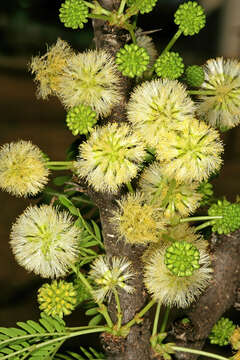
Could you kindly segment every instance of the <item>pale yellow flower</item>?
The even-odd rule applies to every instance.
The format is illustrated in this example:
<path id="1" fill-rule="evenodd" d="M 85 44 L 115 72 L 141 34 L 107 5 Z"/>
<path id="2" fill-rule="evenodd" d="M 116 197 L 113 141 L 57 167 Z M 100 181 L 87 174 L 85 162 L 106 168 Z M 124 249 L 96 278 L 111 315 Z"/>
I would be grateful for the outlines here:
<path id="1" fill-rule="evenodd" d="M 58 39 L 56 44 L 55 44 L 48 49 L 47 53 L 40 57 L 38 56 L 32 58 L 31 62 L 30 67 L 32 74 L 35 74 L 35 80 L 38 84 L 38 96 L 45 99 L 50 95 L 57 95 L 59 90 L 59 82 L 63 73 L 63 69 L 66 64 L 69 57 L 73 55 L 73 51 L 70 47 L 64 40 Z"/>
<path id="2" fill-rule="evenodd" d="M 143 142 L 139 138 L 131 129 L 127 124 L 118 125 L 116 122 L 105 126 L 96 128 L 91 134 L 90 138 L 84 143 L 79 146 L 80 153 L 79 158 L 75 165 L 77 173 L 80 177 L 85 177 L 95 190 L 100 191 L 117 192 L 120 186 L 127 183 L 136 176 L 141 162 L 142 162 L 145 154 Z"/>
<path id="3" fill-rule="evenodd" d="M 83 104 L 91 107 L 98 115 L 103 116 L 109 115 L 113 107 L 118 104 L 121 99 L 120 79 L 114 59 L 111 55 L 104 50 L 90 50 L 86 52 L 71 56 L 68 60 L 67 64 L 64 68 L 60 83 L 60 97 L 64 105 L 69 108 Z"/>
<path id="4" fill-rule="evenodd" d="M 139 193 L 133 194 L 130 193 L 118 201 L 119 210 L 115 211 L 113 215 L 112 222 L 121 238 L 124 238 L 127 243 L 138 244 L 146 244 L 159 241 L 159 233 L 165 230 L 166 224 L 166 220 L 163 215 L 163 213 L 154 207 L 150 205 L 145 203 L 143 195 Z"/>
<path id="5" fill-rule="evenodd" d="M 220 140 L 219 133 L 204 123 L 192 118 L 183 131 L 173 131 L 168 133 L 161 141 L 156 148 L 157 159 L 162 162 L 162 171 L 166 176 L 173 177 L 180 182 L 188 182 L 205 180 L 214 172 L 219 170 L 222 160 L 220 156 L 223 151 L 223 146 Z"/>
<path id="6" fill-rule="evenodd" d="M 204 68 L 205 74 L 205 80 L 200 89 L 212 92 L 205 95 L 199 95 L 198 97 L 200 101 L 197 108 L 197 112 L 199 116 L 212 126 L 224 130 L 237 126 L 240 122 L 240 64 L 237 60 L 231 59 L 216 58 L 208 60 Z"/>
<path id="7" fill-rule="evenodd" d="M 48 176 L 49 172 L 46 166 L 41 150 L 29 141 L 19 140 L 21 141 L 4 144 L 0 149 L 0 188 L 16 196 L 22 196 L 35 195 L 42 190 L 48 181 Z"/>
<path id="8" fill-rule="evenodd" d="M 185 120 L 193 116 L 195 107 L 184 86 L 179 82 L 175 80 L 161 79 L 154 80 L 145 82 L 137 87 L 133 92 L 127 107 L 128 115 L 128 119 L 132 124 L 135 129 L 139 132 L 147 144 L 153 147 L 157 145 L 168 131 L 185 128 Z"/>

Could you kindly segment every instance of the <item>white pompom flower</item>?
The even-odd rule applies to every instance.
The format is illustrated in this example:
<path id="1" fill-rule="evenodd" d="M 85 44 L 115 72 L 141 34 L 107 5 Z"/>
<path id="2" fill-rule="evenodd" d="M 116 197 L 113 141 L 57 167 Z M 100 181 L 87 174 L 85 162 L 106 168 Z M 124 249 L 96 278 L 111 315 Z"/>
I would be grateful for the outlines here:
<path id="1" fill-rule="evenodd" d="M 98 288 L 93 291 L 93 296 L 96 302 L 102 302 L 106 298 L 110 300 L 114 289 L 120 288 L 124 289 L 128 293 L 133 293 L 134 289 L 131 285 L 128 284 L 128 281 L 134 279 L 134 274 L 131 269 L 131 262 L 125 257 L 120 258 L 120 257 L 99 256 L 94 262 L 91 266 L 90 276 L 94 281 Z"/>
<path id="2" fill-rule="evenodd" d="M 71 56 L 68 60 L 67 65 L 64 67 L 62 76 L 59 85 L 60 89 L 59 94 L 63 103 L 67 108 L 71 108 L 83 104 L 92 108 L 98 115 L 103 116 L 109 115 L 113 107 L 118 104 L 122 97 L 120 87 L 120 79 L 114 59 L 111 55 L 104 50 L 90 50 L 86 52 Z"/>
<path id="3" fill-rule="evenodd" d="M 127 183 L 136 176 L 140 165 L 144 158 L 145 152 L 143 143 L 139 136 L 133 132 L 131 128 L 126 124 L 118 125 L 116 122 L 105 126 L 96 128 L 91 134 L 90 138 L 84 143 L 79 146 L 80 153 L 79 158 L 75 165 L 77 173 L 80 177 L 85 177 L 95 190 L 100 191 L 117 192 L 120 186 Z"/>
<path id="4" fill-rule="evenodd" d="M 144 140 L 148 145 L 154 147 L 158 144 L 168 131 L 185 128 L 185 120 L 193 116 L 195 108 L 194 104 L 190 97 L 189 97 L 185 88 L 181 83 L 175 80 L 160 79 L 145 82 L 137 87 L 132 94 L 128 106 L 128 119 L 132 124 L 134 129 L 137 130 Z"/>
<path id="5" fill-rule="evenodd" d="M 18 263 L 26 269 L 44 278 L 53 278 L 67 275 L 72 264 L 77 261 L 79 252 L 79 243 L 81 232 L 74 224 L 72 216 L 67 211 L 59 211 L 55 208 L 49 205 L 41 205 L 40 207 L 36 206 L 29 206 L 19 217 L 16 222 L 12 227 L 10 238 L 11 238 L 10 245 Z"/>
<path id="6" fill-rule="evenodd" d="M 207 91 L 206 95 L 199 95 L 199 99 L 200 101 L 197 110 L 198 115 L 212 126 L 220 129 L 221 130 L 226 130 L 237 126 L 240 122 L 240 64 L 237 60 L 231 59 L 224 59 L 221 57 L 208 60 L 204 67 L 205 79 L 200 89 Z"/>

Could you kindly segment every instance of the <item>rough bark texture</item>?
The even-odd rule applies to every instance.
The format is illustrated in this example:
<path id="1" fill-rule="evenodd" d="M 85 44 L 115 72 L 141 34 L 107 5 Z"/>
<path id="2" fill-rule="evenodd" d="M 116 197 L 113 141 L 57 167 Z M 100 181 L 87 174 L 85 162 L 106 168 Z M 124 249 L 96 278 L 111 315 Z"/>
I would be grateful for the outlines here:
<path id="1" fill-rule="evenodd" d="M 184 326 L 181 322 L 175 324 L 173 330 L 174 337 L 170 340 L 175 342 L 179 346 L 201 349 L 213 326 L 223 314 L 225 312 L 236 303 L 240 281 L 240 264 L 239 260 L 240 254 L 240 230 L 237 231 L 229 235 L 212 236 L 211 246 L 212 248 L 212 266 L 214 271 L 212 283 L 196 303 L 186 314 L 191 321 L 191 325 Z M 187 353 L 179 353 L 176 354 L 176 358 L 180 360 L 189 360 L 197 357 Z"/>

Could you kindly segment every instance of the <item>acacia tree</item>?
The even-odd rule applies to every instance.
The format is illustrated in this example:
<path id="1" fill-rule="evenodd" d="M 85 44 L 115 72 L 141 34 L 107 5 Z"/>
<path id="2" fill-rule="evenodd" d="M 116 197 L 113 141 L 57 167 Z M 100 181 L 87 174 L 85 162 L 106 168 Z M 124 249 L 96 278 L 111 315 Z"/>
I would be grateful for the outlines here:
<path id="1" fill-rule="evenodd" d="M 150 12 L 156 4 L 157 0 L 106 0 L 90 2 L 82 0 L 67 0 L 60 8 L 60 20 L 68 27 L 81 29 L 88 18 L 92 19 L 96 49 L 81 54 L 74 52 L 68 44 L 60 39 L 43 56 L 31 59 L 31 70 L 38 84 L 38 95 L 43 98 L 53 95 L 58 96 L 67 110 L 66 124 L 77 139 L 69 149 L 66 161 L 54 162 L 31 142 L 23 141 L 3 145 L 0 150 L 0 187 L 17 196 L 32 196 L 40 193 L 38 206 L 29 206 L 12 227 L 10 243 L 17 261 L 28 270 L 54 281 L 44 284 L 38 291 L 39 306 L 42 311 L 40 321 L 17 322 L 18 328 L 1 328 L 0 354 L 2 359 L 83 359 L 82 355 L 70 352 L 62 354 L 60 346 L 67 339 L 89 333 L 101 333 L 101 341 L 105 356 L 93 349 L 80 349 L 87 358 L 128 359 L 180 358 L 189 359 L 201 354 L 224 360 L 223 356 L 201 352 L 206 339 L 221 346 L 231 343 L 233 350 L 240 350 L 240 329 L 230 320 L 221 316 L 233 305 L 239 307 L 240 204 L 215 198 L 210 180 L 212 175 L 220 171 L 223 147 L 218 130 L 225 131 L 239 124 L 240 64 L 237 60 L 210 59 L 204 67 L 193 65 L 184 70 L 183 60 L 179 54 L 170 50 L 180 35 L 193 36 L 205 26 L 204 10 L 195 2 L 183 3 L 175 12 L 174 21 L 180 27 L 162 53 L 158 55 L 150 37 L 137 27 L 137 15 Z M 72 312 L 76 306 L 82 306 L 91 319 L 88 325 L 70 329 L 62 318 Z M 72 174 L 55 178 L 54 183 L 60 190 L 46 187 L 50 170 L 70 170 Z M 168 315 L 173 308 L 176 314 L 168 323 Z M 155 314 L 152 322 L 148 312 L 151 308 Z M 204 232 L 212 225 L 212 233 Z M 208 208 L 208 216 L 201 215 Z M 161 306 L 163 315 L 159 325 Z M 176 308 L 183 309 L 180 316 Z M 192 220 L 196 226 L 188 225 Z M 234 357 L 238 360 L 239 352 Z"/>

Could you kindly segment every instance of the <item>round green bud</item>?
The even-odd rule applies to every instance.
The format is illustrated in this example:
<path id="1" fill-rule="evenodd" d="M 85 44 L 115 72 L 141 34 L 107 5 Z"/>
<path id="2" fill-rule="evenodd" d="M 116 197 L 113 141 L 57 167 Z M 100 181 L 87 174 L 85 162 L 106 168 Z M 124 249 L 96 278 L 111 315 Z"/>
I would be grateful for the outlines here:
<path id="1" fill-rule="evenodd" d="M 61 318 L 65 315 L 69 315 L 74 309 L 76 305 L 77 299 L 77 293 L 75 289 L 73 284 L 62 280 L 59 281 L 55 280 L 50 284 L 44 284 L 38 291 L 38 296 L 39 308 L 43 311 L 48 315 L 53 317 L 57 316 Z"/>
<path id="2" fill-rule="evenodd" d="M 230 342 L 230 338 L 234 331 L 236 326 L 234 325 L 232 321 L 227 318 L 222 317 L 213 327 L 209 336 L 210 341 L 212 344 L 216 344 L 220 346 L 228 345 Z"/>
<path id="3" fill-rule="evenodd" d="M 187 67 L 185 72 L 186 80 L 187 84 L 192 87 L 200 87 L 204 81 L 204 72 L 202 67 L 197 65 Z"/>
<path id="4" fill-rule="evenodd" d="M 166 52 L 159 56 L 155 63 L 154 68 L 155 66 L 155 71 L 159 77 L 166 78 L 172 80 L 179 78 L 182 74 L 184 70 L 184 67 L 183 60 L 178 53 L 172 52 Z"/>
<path id="5" fill-rule="evenodd" d="M 191 276 L 195 270 L 199 269 L 200 265 L 199 264 L 200 255 L 199 251 L 195 246 L 190 243 L 183 241 L 176 241 L 167 248 L 165 253 L 164 262 L 168 269 L 176 276 L 181 277 Z"/>
<path id="6" fill-rule="evenodd" d="M 62 5 L 59 11 L 59 16 L 60 20 L 64 23 L 64 26 L 70 28 L 75 29 L 80 28 L 81 30 L 84 26 L 84 22 L 85 24 L 88 20 L 88 8 L 86 4 L 85 4 L 83 0 L 66 0 Z"/>
<path id="7" fill-rule="evenodd" d="M 73 135 L 83 134 L 87 134 L 92 127 L 96 124 L 97 120 L 97 116 L 96 112 L 94 112 L 90 106 L 85 106 L 87 105 L 79 104 L 81 105 L 72 108 L 68 113 L 66 118 L 66 122 L 68 127 L 71 131 Z"/>
<path id="8" fill-rule="evenodd" d="M 146 50 L 143 48 L 135 44 L 131 44 L 129 45 L 127 44 L 117 52 L 116 57 L 116 64 L 118 65 L 118 69 L 121 71 L 124 76 L 127 76 L 132 78 L 136 76 L 141 76 L 142 74 L 147 68 L 150 58 Z"/>
<path id="9" fill-rule="evenodd" d="M 212 224 L 213 226 L 212 228 L 213 232 L 216 232 L 220 234 L 228 234 L 240 228 L 240 203 L 231 203 L 226 200 L 220 201 L 220 200 L 215 204 L 214 204 L 209 208 L 208 213 L 209 216 L 222 216 L 222 218 L 212 220 Z"/>
<path id="10" fill-rule="evenodd" d="M 205 25 L 206 21 L 206 16 L 204 12 L 204 9 L 196 2 L 189 1 L 189 2 L 180 5 L 174 15 L 174 21 L 178 26 L 179 24 L 179 28 L 185 36 L 197 34 Z"/>
<path id="11" fill-rule="evenodd" d="M 143 0 L 139 2 L 138 7 L 139 10 L 141 14 L 147 13 L 151 12 L 153 8 L 156 4 L 158 0 Z M 135 4 L 137 0 L 127 0 L 127 5 L 130 6 L 134 5 Z"/>

